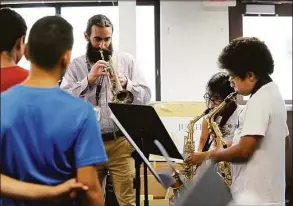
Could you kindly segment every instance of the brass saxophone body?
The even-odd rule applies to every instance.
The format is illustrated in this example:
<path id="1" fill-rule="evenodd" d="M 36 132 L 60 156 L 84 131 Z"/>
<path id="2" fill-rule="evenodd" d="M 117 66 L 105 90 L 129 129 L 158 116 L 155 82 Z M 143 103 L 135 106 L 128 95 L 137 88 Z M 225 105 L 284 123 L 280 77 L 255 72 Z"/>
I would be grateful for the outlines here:
<path id="1" fill-rule="evenodd" d="M 211 111 L 208 115 L 207 119 L 209 131 L 210 134 L 213 135 L 213 140 L 215 147 L 219 148 L 227 148 L 227 144 L 223 141 L 222 136 L 223 136 L 221 131 L 220 130 L 218 125 L 215 121 L 215 117 L 229 102 L 233 101 L 237 94 L 237 92 L 232 92 L 234 93 L 229 94 L 222 103 Z M 218 167 L 218 171 L 224 180 L 226 184 L 226 185 L 231 186 L 232 182 L 231 170 L 231 166 L 229 162 L 222 161 L 222 162 L 217 163 Z"/>
<path id="2" fill-rule="evenodd" d="M 119 80 L 119 78 L 116 70 L 114 67 L 113 60 L 111 56 L 109 56 L 108 67 L 106 68 L 109 75 L 108 78 L 113 96 L 112 102 L 115 103 L 129 104 L 133 103 L 134 97 L 132 93 L 122 88 L 122 86 Z M 102 60 L 106 60 L 104 58 L 103 51 L 101 50 L 99 50 L 100 54 L 101 54 Z"/>
<path id="3" fill-rule="evenodd" d="M 176 182 L 174 185 L 172 185 L 174 195 L 172 197 L 170 203 L 170 205 L 178 198 L 180 194 L 184 189 L 184 183 L 187 185 L 191 182 L 194 176 L 195 176 L 196 168 L 185 163 L 182 164 L 182 169 L 177 172 L 176 172 L 172 175 Z M 202 114 L 189 121 L 187 128 L 187 134 L 184 138 L 183 152 L 183 156 L 187 156 L 194 152 L 195 148 L 194 147 L 194 126 L 196 122 L 209 113 L 210 109 L 206 109 Z M 180 179 L 179 175 L 184 177 L 182 178 L 184 179 Z"/>
<path id="4" fill-rule="evenodd" d="M 201 115 L 196 117 L 190 121 L 187 127 L 187 136 L 184 137 L 184 144 L 183 155 L 187 157 L 189 155 L 195 151 L 194 144 L 195 146 L 194 137 L 194 126 L 196 122 L 209 113 L 210 109 L 206 109 Z M 184 176 L 187 184 L 192 180 L 196 172 L 194 167 L 192 166 L 188 166 L 188 164 L 184 163 L 183 166 L 184 168 L 182 172 L 181 172 Z"/>

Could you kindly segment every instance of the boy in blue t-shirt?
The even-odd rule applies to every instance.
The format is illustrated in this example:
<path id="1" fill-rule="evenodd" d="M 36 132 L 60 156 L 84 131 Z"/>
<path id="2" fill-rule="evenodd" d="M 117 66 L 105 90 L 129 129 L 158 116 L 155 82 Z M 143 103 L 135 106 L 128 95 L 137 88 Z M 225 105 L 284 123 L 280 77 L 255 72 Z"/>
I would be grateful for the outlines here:
<path id="1" fill-rule="evenodd" d="M 107 157 L 102 140 L 99 126 L 92 105 L 61 90 L 58 86 L 58 81 L 66 69 L 70 61 L 73 38 L 72 26 L 63 18 L 56 16 L 48 16 L 37 21 L 31 29 L 28 41 L 27 55 L 31 62 L 31 69 L 29 78 L 20 85 L 16 86 L 1 94 L 1 142 L 0 157 L 1 173 L 10 177 L 27 182 L 48 185 L 56 185 L 74 177 L 83 184 L 88 186 L 89 190 L 79 195 L 79 202 L 87 206 L 104 204 L 101 188 L 96 172 L 97 166 L 107 162 Z M 40 202 L 24 201 L 1 197 L 0 201 L 4 205 L 40 205 Z M 54 205 L 50 202 L 42 202 L 42 205 Z M 74 205 L 73 201 L 61 205 Z"/>

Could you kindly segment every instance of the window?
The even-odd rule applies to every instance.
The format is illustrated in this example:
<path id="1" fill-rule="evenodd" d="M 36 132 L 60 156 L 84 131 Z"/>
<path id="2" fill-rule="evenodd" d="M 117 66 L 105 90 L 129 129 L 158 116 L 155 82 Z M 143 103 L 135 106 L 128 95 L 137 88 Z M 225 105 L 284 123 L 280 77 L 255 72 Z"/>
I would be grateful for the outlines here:
<path id="1" fill-rule="evenodd" d="M 137 6 L 136 13 L 136 55 L 138 63 L 145 77 L 147 82 L 150 87 L 152 95 L 151 97 L 151 101 L 156 101 L 156 89 L 155 58 L 155 47 L 154 14 L 154 6 Z"/>
<path id="2" fill-rule="evenodd" d="M 85 54 L 86 50 L 87 41 L 85 40 L 84 33 L 86 29 L 86 25 L 89 18 L 94 15 L 99 13 L 104 14 L 109 17 L 113 24 L 114 28 L 113 39 L 112 38 L 114 50 L 119 50 L 119 10 L 118 6 L 109 6 L 86 3 L 69 4 L 63 3 L 49 4 L 45 7 L 32 4 L 30 8 L 26 4 L 24 8 L 19 5 L 11 5 L 11 7 L 17 7 L 13 9 L 25 18 L 26 23 L 27 21 L 28 28 L 27 37 L 28 37 L 30 29 L 37 20 L 48 15 L 55 15 L 56 10 L 59 10 L 62 17 L 72 24 L 74 31 L 74 43 L 72 53 L 72 59 L 84 54 Z M 137 6 L 136 15 L 136 59 L 140 68 L 144 75 L 147 82 L 151 89 L 152 95 L 151 101 L 156 101 L 156 77 L 155 58 L 156 60 L 155 51 L 155 6 L 149 3 L 146 6 L 141 4 Z M 19 63 L 20 66 L 30 70 L 30 63 L 23 57 Z"/>
<path id="3" fill-rule="evenodd" d="M 36 21 L 41 18 L 50 15 L 55 15 L 55 8 L 53 7 L 39 7 L 37 8 L 15 8 L 14 10 L 20 14 L 24 19 L 26 22 L 28 28 L 26 38 L 26 43 L 29 35 L 29 33 L 31 28 Z M 19 66 L 24 68 L 28 70 L 30 69 L 30 62 L 25 59 L 24 55 L 18 64 Z"/>
<path id="4" fill-rule="evenodd" d="M 99 14 L 103 14 L 107 16 L 111 21 L 113 25 L 114 29 L 112 40 L 114 49 L 117 50 L 119 47 L 119 11 L 117 6 L 92 6 L 90 7 L 61 7 L 61 16 L 66 19 L 70 23 L 71 23 L 74 29 L 74 44 L 72 52 L 72 59 L 85 54 L 87 42 L 84 37 L 84 33 L 86 29 L 88 19 L 94 15 Z"/>
<path id="5" fill-rule="evenodd" d="M 279 17 L 271 16 L 273 17 L 243 16 L 243 36 L 254 36 L 259 38 L 265 42 L 269 48 L 271 52 L 274 59 L 275 65 L 275 69 L 272 75 L 272 79 L 276 82 L 279 87 L 284 99 L 288 100 L 292 100 L 292 17 L 285 16 Z M 247 97 L 244 99 L 248 99 Z"/>

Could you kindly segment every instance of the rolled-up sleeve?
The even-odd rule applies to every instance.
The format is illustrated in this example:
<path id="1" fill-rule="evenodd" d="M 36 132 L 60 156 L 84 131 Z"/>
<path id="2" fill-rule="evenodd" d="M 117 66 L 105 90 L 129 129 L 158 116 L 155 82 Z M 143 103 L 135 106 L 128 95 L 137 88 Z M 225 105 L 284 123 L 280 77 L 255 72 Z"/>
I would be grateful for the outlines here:
<path id="1" fill-rule="evenodd" d="M 129 72 L 129 77 L 127 81 L 127 84 L 126 89 L 134 94 L 134 104 L 147 104 L 150 102 L 151 96 L 151 90 L 149 86 L 148 86 L 144 76 L 138 65 L 132 57 L 130 56 Z"/>

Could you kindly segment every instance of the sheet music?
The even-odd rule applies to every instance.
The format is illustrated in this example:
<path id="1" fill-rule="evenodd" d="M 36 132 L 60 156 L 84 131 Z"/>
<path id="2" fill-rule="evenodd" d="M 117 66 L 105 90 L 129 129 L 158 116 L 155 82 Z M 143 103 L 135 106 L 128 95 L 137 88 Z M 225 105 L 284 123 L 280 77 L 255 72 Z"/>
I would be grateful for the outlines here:
<path id="1" fill-rule="evenodd" d="M 194 117 L 160 117 L 161 120 L 178 150 L 181 154 L 183 154 L 184 140 L 184 136 L 188 135 L 187 134 L 187 126 L 189 122 Z M 196 152 L 199 144 L 199 140 L 201 133 L 202 119 L 200 119 L 194 126 L 194 134 L 195 150 Z M 165 159 L 163 156 L 153 155 L 151 154 L 149 158 L 150 161 L 165 161 Z M 171 161 L 178 163 L 182 163 L 184 161 L 177 159 L 171 158 L 170 157 Z"/>
<path id="2" fill-rule="evenodd" d="M 161 120 L 172 139 L 175 144 L 178 150 L 182 155 L 183 151 L 184 143 L 184 138 L 187 134 L 188 129 L 187 126 L 189 122 L 194 118 L 190 117 L 160 117 Z M 194 135 L 193 133 L 195 145 L 194 144 L 196 150 L 197 149 L 199 144 L 199 140 L 201 133 L 202 119 L 200 119 L 194 126 Z"/>

